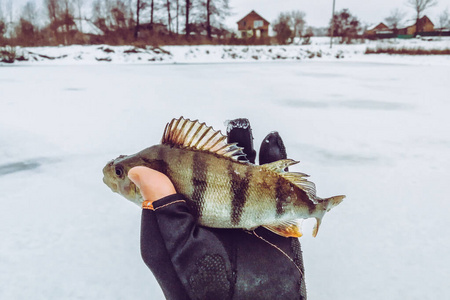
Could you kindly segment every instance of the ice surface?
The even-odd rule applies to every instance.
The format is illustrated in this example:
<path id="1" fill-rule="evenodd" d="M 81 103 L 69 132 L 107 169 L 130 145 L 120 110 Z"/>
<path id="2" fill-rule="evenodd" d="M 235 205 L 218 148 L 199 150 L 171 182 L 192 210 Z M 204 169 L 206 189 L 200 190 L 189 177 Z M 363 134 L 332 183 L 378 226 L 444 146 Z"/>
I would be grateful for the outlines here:
<path id="1" fill-rule="evenodd" d="M 291 170 L 310 174 L 320 197 L 347 194 L 345 201 L 325 216 L 317 238 L 311 238 L 313 221 L 304 222 L 302 242 L 309 299 L 445 299 L 448 295 L 448 276 L 450 236 L 448 215 L 450 204 L 446 195 L 450 170 L 449 97 L 450 68 L 444 65 L 405 60 L 385 62 L 384 56 L 375 56 L 371 62 L 341 61 L 330 62 L 316 61 L 239 64 L 129 65 L 124 64 L 69 66 L 18 66 L 0 67 L 0 299 L 164 299 L 160 289 L 140 257 L 139 245 L 140 211 L 135 205 L 113 193 L 102 183 L 102 167 L 111 159 L 121 154 L 131 154 L 160 141 L 166 122 L 180 116 L 197 119 L 223 131 L 223 120 L 244 117 L 250 119 L 257 148 L 269 131 L 277 130 L 284 139 L 289 157 L 302 161 Z"/>

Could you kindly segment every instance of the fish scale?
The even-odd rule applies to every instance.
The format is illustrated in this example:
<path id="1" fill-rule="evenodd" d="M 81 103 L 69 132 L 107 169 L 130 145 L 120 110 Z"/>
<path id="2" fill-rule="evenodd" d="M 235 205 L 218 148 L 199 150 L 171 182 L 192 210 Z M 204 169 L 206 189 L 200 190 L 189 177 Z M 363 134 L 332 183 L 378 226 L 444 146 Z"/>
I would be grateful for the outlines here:
<path id="1" fill-rule="evenodd" d="M 298 237 L 302 235 L 299 220 L 314 217 L 317 221 L 313 234 L 315 236 L 325 213 L 340 203 L 345 196 L 337 196 L 325 199 L 317 197 L 314 184 L 306 179 L 307 174 L 284 171 L 288 167 L 299 162 L 287 159 L 259 166 L 239 159 L 244 155 L 241 148 L 234 144 L 226 144 L 226 136 L 202 123 L 180 117 L 169 122 L 166 126 L 161 143 L 129 156 L 121 156 L 104 166 L 104 182 L 115 192 L 140 205 L 143 200 L 138 188 L 127 178 L 128 171 L 135 166 L 146 166 L 161 172 L 169 177 L 178 193 L 183 194 L 199 224 L 210 227 L 221 228 L 234 228 L 253 229 L 259 226 L 263 226 L 280 235 Z"/>

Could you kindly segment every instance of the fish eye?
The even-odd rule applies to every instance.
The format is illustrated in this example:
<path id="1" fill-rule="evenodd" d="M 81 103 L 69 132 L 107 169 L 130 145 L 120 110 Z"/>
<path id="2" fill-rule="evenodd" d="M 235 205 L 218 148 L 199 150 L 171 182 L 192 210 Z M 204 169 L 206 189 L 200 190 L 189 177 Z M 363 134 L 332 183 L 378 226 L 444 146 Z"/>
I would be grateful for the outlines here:
<path id="1" fill-rule="evenodd" d="M 118 165 L 120 166 L 116 166 L 115 169 L 115 173 L 118 177 L 122 177 L 124 173 L 124 171 L 122 167 L 123 166 Z"/>

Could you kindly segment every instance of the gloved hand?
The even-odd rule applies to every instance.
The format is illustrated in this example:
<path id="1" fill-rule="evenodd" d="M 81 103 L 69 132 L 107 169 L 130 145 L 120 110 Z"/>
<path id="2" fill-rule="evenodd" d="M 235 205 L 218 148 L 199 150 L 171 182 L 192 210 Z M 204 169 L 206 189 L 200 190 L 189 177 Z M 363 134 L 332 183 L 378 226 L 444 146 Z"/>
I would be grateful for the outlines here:
<path id="1" fill-rule="evenodd" d="M 237 143 L 238 146 L 244 148 L 243 152 L 246 154 L 246 158 L 251 163 L 255 163 L 256 152 L 253 148 L 253 137 L 251 128 L 248 119 L 242 118 L 227 121 L 227 143 Z M 264 138 L 261 144 L 259 152 L 259 163 L 260 165 L 273 162 L 278 160 L 287 158 L 286 150 L 283 142 L 278 132 L 273 131 Z"/>
<path id="2" fill-rule="evenodd" d="M 302 257 L 299 240 L 295 238 L 285 238 L 260 227 L 252 231 L 236 229 L 207 228 L 197 224 L 194 216 L 191 212 L 183 195 L 177 194 L 169 178 L 163 174 L 145 167 L 135 167 L 130 170 L 128 176 L 139 187 L 144 199 L 141 226 L 141 252 L 143 259 L 155 276 L 167 299 L 306 299 L 306 292 Z M 236 119 L 227 124 L 228 143 L 235 143 L 244 148 L 244 152 L 251 163 L 255 162 L 256 152 L 253 148 L 253 137 L 248 119 Z M 261 145 L 259 157 L 259 164 L 272 162 L 286 157 L 286 150 L 278 133 L 272 132 L 266 136 Z"/>

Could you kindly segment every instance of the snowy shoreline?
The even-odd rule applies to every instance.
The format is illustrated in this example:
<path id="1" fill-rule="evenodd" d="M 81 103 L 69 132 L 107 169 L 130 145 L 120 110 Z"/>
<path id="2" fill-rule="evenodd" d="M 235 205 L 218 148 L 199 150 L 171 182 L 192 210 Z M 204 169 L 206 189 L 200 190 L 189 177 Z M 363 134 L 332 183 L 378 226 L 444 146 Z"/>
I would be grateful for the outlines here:
<path id="1" fill-rule="evenodd" d="M 441 64 L 450 65 L 450 55 L 425 55 L 413 56 L 409 55 L 365 54 L 366 49 L 394 48 L 425 49 L 450 49 L 450 38 L 443 38 L 429 39 L 421 39 L 401 40 L 396 39 L 375 41 L 368 41 L 364 43 L 348 45 L 336 44 L 330 50 L 328 38 L 314 38 L 311 45 L 265 46 L 228 46 L 224 45 L 178 46 L 151 47 L 141 48 L 133 46 L 87 45 L 80 45 L 45 47 L 17 47 L 16 52 L 16 60 L 13 65 L 60 64 L 64 65 L 81 64 L 147 64 L 204 63 L 257 62 L 284 61 L 300 61 L 304 60 L 331 61 L 343 60 L 348 61 L 383 62 L 431 64 Z M 1 62 L 0 65 L 9 65 Z"/>

